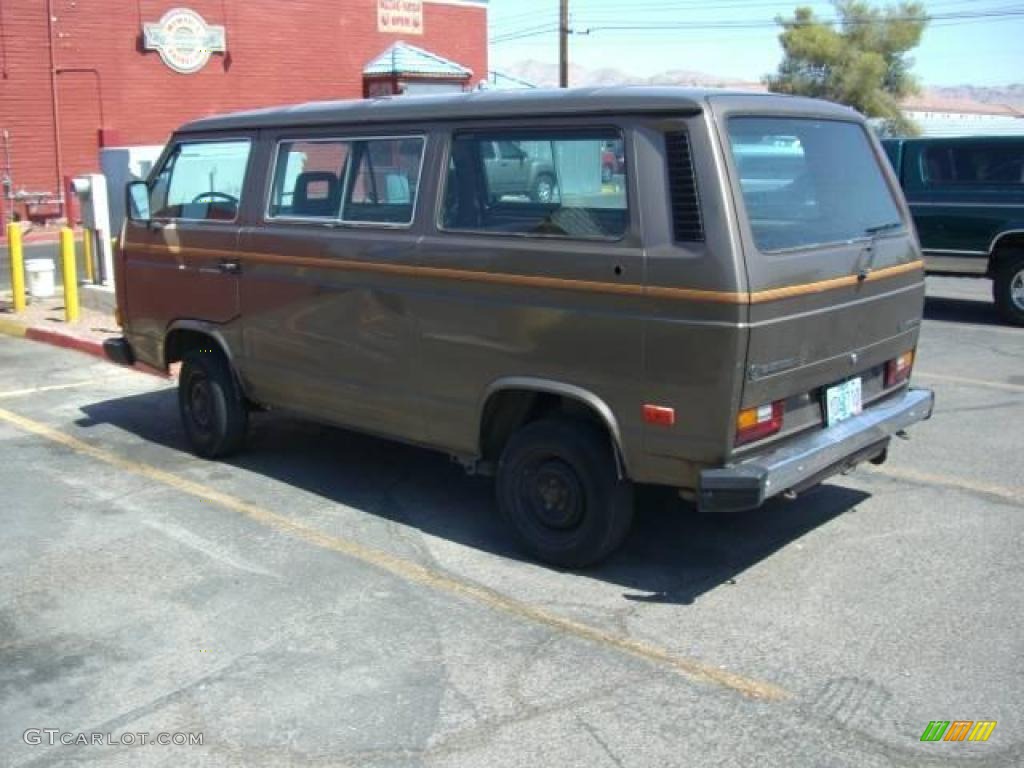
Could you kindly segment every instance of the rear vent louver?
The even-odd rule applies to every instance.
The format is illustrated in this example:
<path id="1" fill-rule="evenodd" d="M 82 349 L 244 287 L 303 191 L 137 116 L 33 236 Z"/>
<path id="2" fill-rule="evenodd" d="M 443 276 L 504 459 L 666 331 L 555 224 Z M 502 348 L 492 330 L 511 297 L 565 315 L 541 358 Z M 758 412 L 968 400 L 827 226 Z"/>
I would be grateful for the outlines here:
<path id="1" fill-rule="evenodd" d="M 666 133 L 666 150 L 673 217 L 674 233 L 676 241 L 699 242 L 704 241 L 704 232 L 699 199 L 689 143 L 688 135 L 684 130 Z"/>

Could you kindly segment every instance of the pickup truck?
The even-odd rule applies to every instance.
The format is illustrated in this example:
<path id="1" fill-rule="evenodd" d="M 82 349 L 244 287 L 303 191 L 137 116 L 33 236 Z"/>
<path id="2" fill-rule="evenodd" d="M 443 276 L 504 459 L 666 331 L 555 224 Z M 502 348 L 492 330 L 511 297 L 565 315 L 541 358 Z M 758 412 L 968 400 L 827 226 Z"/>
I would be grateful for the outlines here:
<path id="1" fill-rule="evenodd" d="M 992 278 L 995 305 L 1002 318 L 1010 324 L 1024 325 L 1024 137 L 975 137 L 887 139 L 882 144 L 899 178 L 911 210 L 922 248 L 928 273 L 963 275 Z"/>

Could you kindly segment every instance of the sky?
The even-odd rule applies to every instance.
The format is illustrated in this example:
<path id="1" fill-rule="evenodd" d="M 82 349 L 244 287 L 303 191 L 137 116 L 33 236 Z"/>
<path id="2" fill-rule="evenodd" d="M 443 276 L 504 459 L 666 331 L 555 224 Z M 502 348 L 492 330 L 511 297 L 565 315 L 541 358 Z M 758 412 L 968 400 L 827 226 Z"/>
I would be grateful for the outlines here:
<path id="1" fill-rule="evenodd" d="M 819 17 L 834 18 L 834 9 L 829 2 L 770 2 L 766 0 L 570 0 L 570 62 L 590 69 L 610 67 L 643 77 L 672 69 L 700 71 L 724 77 L 755 81 L 775 70 L 781 58 L 775 15 L 790 15 L 797 5 L 811 6 Z M 925 85 L 958 85 L 997 86 L 1024 82 L 1024 0 L 924 0 L 927 11 L 932 18 L 919 47 L 910 54 L 916 62 L 914 70 Z M 490 0 L 491 69 L 499 69 L 527 58 L 556 64 L 559 0 Z M 648 29 L 608 29 L 632 25 Z"/>

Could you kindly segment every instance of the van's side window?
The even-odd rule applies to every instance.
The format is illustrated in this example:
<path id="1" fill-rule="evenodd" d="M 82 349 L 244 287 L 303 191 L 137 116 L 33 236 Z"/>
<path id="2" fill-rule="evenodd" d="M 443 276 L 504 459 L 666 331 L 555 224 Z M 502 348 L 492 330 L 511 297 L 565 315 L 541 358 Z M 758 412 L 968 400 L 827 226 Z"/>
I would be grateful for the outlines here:
<path id="1" fill-rule="evenodd" d="M 250 150 L 250 142 L 245 140 L 184 143 L 178 144 L 164 165 L 154 184 L 151 196 L 151 210 L 154 218 L 167 219 L 232 221 L 237 218 Z"/>
<path id="2" fill-rule="evenodd" d="M 577 238 L 621 238 L 628 225 L 627 174 L 622 136 L 613 129 L 602 130 L 456 135 L 452 143 L 441 226 L 450 230 L 465 230 L 514 235 L 532 235 Z"/>
<path id="3" fill-rule="evenodd" d="M 372 223 L 407 225 L 412 223 L 420 177 L 425 139 L 418 137 L 354 140 L 351 146 L 351 167 L 345 192 L 341 220 L 352 223 Z"/>
<path id="4" fill-rule="evenodd" d="M 350 150 L 349 142 L 338 140 L 309 140 L 305 141 L 284 141 L 279 144 L 268 213 L 268 217 L 309 218 L 335 219 L 339 216 L 342 186 Z"/>
<path id="5" fill-rule="evenodd" d="M 925 148 L 922 157 L 922 175 L 927 184 L 934 186 L 958 185 L 975 185 L 1024 186 L 1024 142 L 993 143 L 980 145 L 933 145 Z"/>

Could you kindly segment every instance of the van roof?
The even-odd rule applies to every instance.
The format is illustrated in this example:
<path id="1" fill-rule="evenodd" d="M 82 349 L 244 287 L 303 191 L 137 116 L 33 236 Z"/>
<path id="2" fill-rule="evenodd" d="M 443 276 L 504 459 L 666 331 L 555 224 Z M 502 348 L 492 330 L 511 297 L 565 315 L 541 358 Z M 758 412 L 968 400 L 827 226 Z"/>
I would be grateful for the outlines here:
<path id="1" fill-rule="evenodd" d="M 825 105 L 821 102 L 773 94 L 673 87 L 641 86 L 503 91 L 485 91 L 429 96 L 408 96 L 353 100 L 312 102 L 201 118 L 184 125 L 180 132 L 232 130 L 287 126 L 310 126 L 339 123 L 417 122 L 497 118 L 637 113 L 699 114 L 708 99 L 752 99 L 778 100 L 786 103 L 805 102 L 816 105 L 819 112 Z"/>

